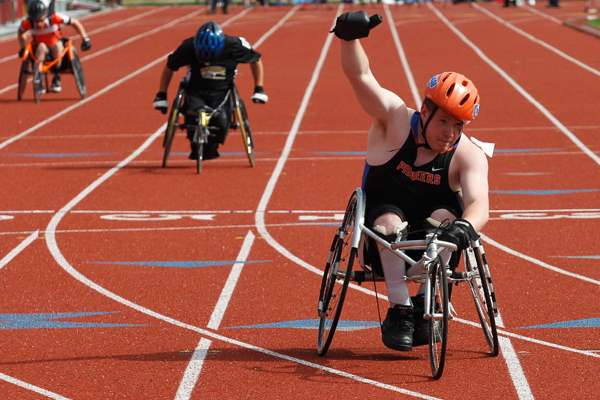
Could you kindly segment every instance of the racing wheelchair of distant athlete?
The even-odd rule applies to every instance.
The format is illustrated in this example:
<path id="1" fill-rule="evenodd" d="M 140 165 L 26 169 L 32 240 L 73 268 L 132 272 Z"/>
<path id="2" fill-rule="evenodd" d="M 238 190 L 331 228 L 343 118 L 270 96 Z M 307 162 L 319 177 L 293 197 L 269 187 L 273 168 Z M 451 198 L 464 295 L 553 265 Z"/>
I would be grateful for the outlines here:
<path id="1" fill-rule="evenodd" d="M 430 364 L 433 378 L 438 379 L 442 376 L 446 357 L 448 322 L 451 317 L 450 284 L 466 283 L 469 287 L 488 348 L 488 355 L 497 356 L 499 351 L 498 337 L 495 319 L 498 312 L 491 274 L 484 249 L 480 239 L 471 242 L 469 247 L 463 253 L 463 268 L 451 269 L 441 256 L 444 251 L 456 251 L 457 247 L 453 243 L 442 241 L 437 238 L 440 231 L 437 221 L 427 220 L 433 226 L 426 234 L 424 240 L 400 240 L 390 243 L 364 225 L 366 199 L 361 188 L 356 188 L 349 201 L 341 224 L 333 239 L 323 274 L 319 295 L 318 304 L 319 325 L 317 343 L 317 353 L 322 356 L 326 354 L 330 346 L 339 321 L 346 293 L 350 282 L 381 281 L 385 279 L 379 275 L 368 265 L 360 265 L 360 269 L 353 269 L 354 263 L 361 250 L 360 239 L 371 238 L 407 263 L 406 280 L 424 284 L 424 319 L 428 324 L 428 340 Z M 414 259 L 405 252 L 408 250 L 418 250 L 422 255 L 420 259 Z"/>
<path id="2" fill-rule="evenodd" d="M 231 102 L 232 117 L 230 127 L 234 129 L 239 129 L 242 137 L 244 149 L 251 167 L 255 167 L 254 147 L 254 143 L 251 129 L 245 104 L 241 98 L 234 82 L 233 87 L 227 93 L 220 105 L 215 108 L 204 106 L 199 111 L 198 125 L 194 127 L 194 133 L 191 141 L 198 147 L 198 155 L 196 161 L 197 172 L 198 174 L 202 171 L 203 152 L 203 148 L 208 142 L 209 136 L 214 135 L 213 131 L 220 128 L 210 125 L 211 118 L 225 106 L 226 102 Z M 180 122 L 180 117 L 182 116 L 186 89 L 189 79 L 189 75 L 185 75 L 181 80 L 176 94 L 172 102 L 168 115 L 166 128 L 163 140 L 163 146 L 164 150 L 163 154 L 162 167 L 167 167 L 174 137 L 177 130 L 188 128 Z"/>
<path id="3" fill-rule="evenodd" d="M 31 42 L 26 46 L 21 59 L 21 66 L 19 72 L 18 83 L 17 100 L 22 100 L 30 75 L 32 79 L 33 96 L 36 103 L 39 103 L 42 94 L 47 91 L 50 86 L 48 80 L 48 73 L 58 64 L 58 60 L 61 59 L 61 63 L 58 67 L 60 73 L 69 73 L 73 74 L 76 86 L 82 100 L 86 95 L 86 89 L 82 66 L 76 49 L 70 38 L 62 38 L 63 45 L 63 49 L 59 58 L 53 59 L 50 54 L 44 61 L 40 62 L 36 59 Z M 38 68 L 34 68 L 37 64 Z"/>

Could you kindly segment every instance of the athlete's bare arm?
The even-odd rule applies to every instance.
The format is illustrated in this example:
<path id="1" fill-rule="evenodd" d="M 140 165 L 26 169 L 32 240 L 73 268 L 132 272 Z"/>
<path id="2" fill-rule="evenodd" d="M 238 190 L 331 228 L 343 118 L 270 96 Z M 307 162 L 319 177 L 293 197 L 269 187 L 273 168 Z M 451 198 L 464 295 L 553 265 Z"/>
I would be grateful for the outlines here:
<path id="1" fill-rule="evenodd" d="M 402 99 L 392 92 L 380 86 L 371 71 L 368 58 L 359 40 L 354 40 L 350 41 L 340 41 L 341 47 L 341 61 L 343 69 L 351 84 L 359 102 L 366 113 L 383 125 L 386 125 L 392 111 L 406 107 Z"/>
<path id="2" fill-rule="evenodd" d="M 259 60 L 253 63 L 250 63 L 250 67 L 251 71 L 254 81 L 255 86 L 264 86 L 264 69 L 263 65 L 262 60 L 259 59 Z"/>
<path id="3" fill-rule="evenodd" d="M 174 70 L 173 72 L 167 65 L 165 65 L 162 70 L 159 85 L 159 92 L 167 92 L 173 75 Z"/>
<path id="4" fill-rule="evenodd" d="M 84 27 L 83 26 L 77 19 L 71 19 L 71 24 L 79 34 L 84 39 L 88 37 Z"/>
<path id="5" fill-rule="evenodd" d="M 485 154 L 465 136 L 463 139 L 465 143 L 461 143 L 454 158 L 459 162 L 456 167 L 464 204 L 464 211 L 462 217 L 470 222 L 477 231 L 481 230 L 487 222 L 489 217 L 488 172 L 488 164 Z"/>

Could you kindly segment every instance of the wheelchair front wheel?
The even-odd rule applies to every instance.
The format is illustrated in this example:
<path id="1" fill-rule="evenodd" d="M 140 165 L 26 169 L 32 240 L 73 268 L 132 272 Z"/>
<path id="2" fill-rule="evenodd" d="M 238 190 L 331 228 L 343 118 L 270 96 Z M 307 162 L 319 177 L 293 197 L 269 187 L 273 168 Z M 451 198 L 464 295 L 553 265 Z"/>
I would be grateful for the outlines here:
<path id="1" fill-rule="evenodd" d="M 442 376 L 445 362 L 447 343 L 449 308 L 449 293 L 447 271 L 442 261 L 439 257 L 438 260 L 431 266 L 430 277 L 430 286 L 429 295 L 431 312 L 432 316 L 429 320 L 429 348 L 430 364 L 433 378 L 437 380 Z"/>
<path id="2" fill-rule="evenodd" d="M 45 89 L 44 84 L 43 75 L 38 66 L 34 64 L 33 71 L 32 84 L 33 90 L 33 94 L 35 103 L 39 103 L 41 99 L 41 95 L 44 93 Z"/>
<path id="3" fill-rule="evenodd" d="M 351 274 L 354 261 L 357 255 L 357 248 L 353 247 L 351 243 L 355 226 L 355 218 L 357 203 L 356 194 L 353 194 L 348 204 L 342 224 L 333 240 L 323 274 L 319 296 L 318 307 L 319 322 L 317 342 L 317 352 L 320 356 L 324 356 L 330 347 L 341 313 Z"/>

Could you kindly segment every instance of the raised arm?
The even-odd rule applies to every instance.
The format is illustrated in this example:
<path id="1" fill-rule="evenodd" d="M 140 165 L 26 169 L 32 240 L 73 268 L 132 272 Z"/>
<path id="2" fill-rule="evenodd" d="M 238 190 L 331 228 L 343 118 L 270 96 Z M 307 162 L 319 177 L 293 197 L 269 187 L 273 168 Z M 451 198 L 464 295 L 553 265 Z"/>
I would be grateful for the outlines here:
<path id="1" fill-rule="evenodd" d="M 382 87 L 375 78 L 370 68 L 368 58 L 359 40 L 341 41 L 341 61 L 343 70 L 348 79 L 351 84 L 353 89 L 360 104 L 367 114 L 384 124 L 387 120 L 391 110 L 401 107 L 405 107 L 404 102 L 394 93 Z"/>

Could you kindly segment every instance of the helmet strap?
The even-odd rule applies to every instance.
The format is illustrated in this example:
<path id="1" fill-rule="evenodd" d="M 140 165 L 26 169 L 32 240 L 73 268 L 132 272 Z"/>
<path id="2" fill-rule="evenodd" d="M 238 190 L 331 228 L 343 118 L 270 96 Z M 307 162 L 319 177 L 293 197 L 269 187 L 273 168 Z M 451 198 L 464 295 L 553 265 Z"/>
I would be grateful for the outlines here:
<path id="1" fill-rule="evenodd" d="M 429 115 L 425 121 L 423 121 L 422 113 L 421 112 L 421 117 L 419 119 L 419 123 L 422 139 L 423 137 L 424 143 L 421 143 L 417 144 L 417 147 L 424 147 L 428 149 L 431 149 L 426 136 L 428 126 L 438 109 L 438 105 L 433 105 L 432 108 L 433 108 L 429 114 Z"/>

